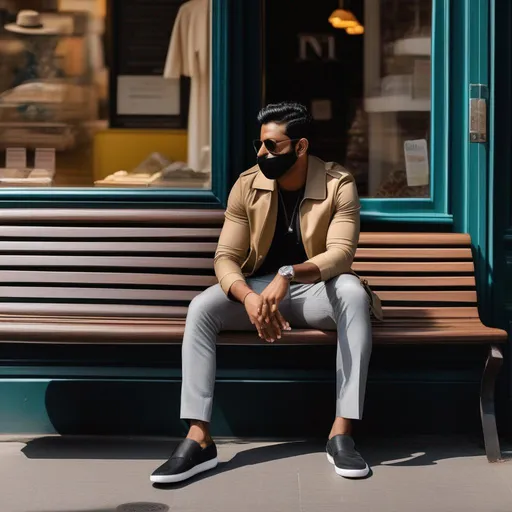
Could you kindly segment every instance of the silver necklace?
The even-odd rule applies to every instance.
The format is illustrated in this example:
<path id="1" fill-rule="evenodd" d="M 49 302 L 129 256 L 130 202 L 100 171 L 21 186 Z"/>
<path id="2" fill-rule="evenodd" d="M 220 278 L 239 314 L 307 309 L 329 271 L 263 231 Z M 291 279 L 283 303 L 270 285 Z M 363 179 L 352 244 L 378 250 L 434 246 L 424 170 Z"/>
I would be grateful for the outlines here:
<path id="1" fill-rule="evenodd" d="M 287 213 L 286 206 L 281 191 L 279 190 L 278 192 L 280 200 L 282 205 L 286 223 L 288 227 L 287 232 L 289 233 L 293 233 L 294 231 L 293 227 L 292 227 L 299 202 L 301 198 L 301 197 L 300 193 L 297 199 L 293 212 L 292 211 L 291 222 L 290 220 Z"/>

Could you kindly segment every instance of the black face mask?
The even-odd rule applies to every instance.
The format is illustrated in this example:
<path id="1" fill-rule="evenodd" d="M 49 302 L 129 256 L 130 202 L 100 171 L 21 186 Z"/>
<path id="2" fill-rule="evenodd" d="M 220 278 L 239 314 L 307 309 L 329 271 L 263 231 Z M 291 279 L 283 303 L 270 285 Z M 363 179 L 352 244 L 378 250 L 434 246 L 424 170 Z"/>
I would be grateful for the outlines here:
<path id="1" fill-rule="evenodd" d="M 267 179 L 274 180 L 278 179 L 285 175 L 297 161 L 298 157 L 294 148 L 292 151 L 284 154 L 273 156 L 269 159 L 269 155 L 259 156 L 257 158 L 257 162 L 260 169 Z"/>

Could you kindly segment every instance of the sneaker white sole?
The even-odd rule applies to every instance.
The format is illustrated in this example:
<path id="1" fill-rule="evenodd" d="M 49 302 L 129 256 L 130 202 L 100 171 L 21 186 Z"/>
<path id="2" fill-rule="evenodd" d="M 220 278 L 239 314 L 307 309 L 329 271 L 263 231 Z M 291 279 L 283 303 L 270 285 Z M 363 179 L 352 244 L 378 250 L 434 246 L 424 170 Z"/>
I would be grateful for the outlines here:
<path id="1" fill-rule="evenodd" d="M 164 475 L 151 475 L 150 480 L 152 483 L 165 484 L 169 484 L 178 483 L 184 481 L 204 472 L 209 471 L 217 467 L 218 463 L 218 458 L 216 458 L 195 466 L 191 469 L 183 473 L 168 476 Z"/>
<path id="2" fill-rule="evenodd" d="M 358 470 L 351 470 L 339 468 L 335 465 L 334 458 L 327 453 L 327 459 L 330 464 L 334 465 L 336 473 L 340 476 L 347 478 L 362 478 L 366 477 L 369 473 L 369 468 L 367 464 L 364 469 Z"/>

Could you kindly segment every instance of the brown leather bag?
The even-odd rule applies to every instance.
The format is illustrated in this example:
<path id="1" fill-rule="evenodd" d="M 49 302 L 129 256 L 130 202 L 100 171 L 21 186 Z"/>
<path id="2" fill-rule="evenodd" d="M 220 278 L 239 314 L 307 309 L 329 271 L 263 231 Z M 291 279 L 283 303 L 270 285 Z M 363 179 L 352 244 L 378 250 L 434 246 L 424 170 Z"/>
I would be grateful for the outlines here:
<path id="1" fill-rule="evenodd" d="M 384 320 L 384 315 L 380 298 L 378 296 L 370 287 L 367 280 L 361 277 L 356 273 L 352 271 L 352 274 L 359 279 L 369 298 L 369 305 L 372 316 L 377 320 L 382 321 Z"/>

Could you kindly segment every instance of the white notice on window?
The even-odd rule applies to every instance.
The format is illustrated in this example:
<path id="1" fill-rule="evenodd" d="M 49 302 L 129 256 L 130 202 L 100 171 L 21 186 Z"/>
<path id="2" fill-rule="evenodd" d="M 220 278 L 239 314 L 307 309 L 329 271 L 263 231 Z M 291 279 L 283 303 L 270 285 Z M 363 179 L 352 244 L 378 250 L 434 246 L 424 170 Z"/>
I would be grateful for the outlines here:
<path id="1" fill-rule="evenodd" d="M 51 172 L 55 172 L 56 164 L 56 158 L 55 149 L 51 148 L 37 148 L 35 152 L 35 156 L 34 169 L 44 169 Z"/>
<path id="2" fill-rule="evenodd" d="M 158 76 L 139 76 L 123 75 L 118 77 L 117 90 L 118 95 L 117 102 L 117 113 L 120 115 L 180 115 L 180 81 L 177 79 L 171 80 Z"/>
<path id="3" fill-rule="evenodd" d="M 429 184 L 429 162 L 427 142 L 424 138 L 420 140 L 412 140 L 404 142 L 404 149 L 406 169 L 407 181 L 408 186 L 423 186 Z"/>
<path id="4" fill-rule="evenodd" d="M 5 167 L 8 169 L 26 169 L 27 165 L 27 156 L 25 148 L 6 148 L 6 158 Z"/>

